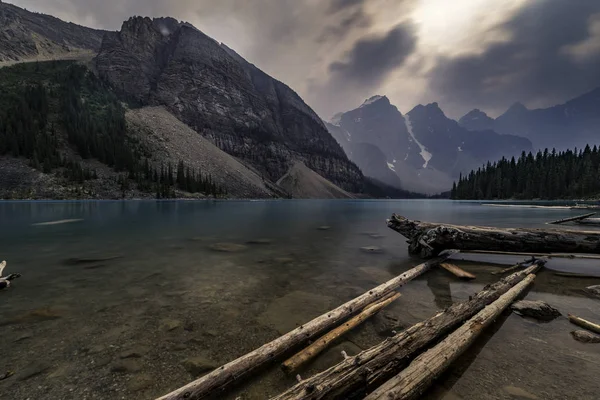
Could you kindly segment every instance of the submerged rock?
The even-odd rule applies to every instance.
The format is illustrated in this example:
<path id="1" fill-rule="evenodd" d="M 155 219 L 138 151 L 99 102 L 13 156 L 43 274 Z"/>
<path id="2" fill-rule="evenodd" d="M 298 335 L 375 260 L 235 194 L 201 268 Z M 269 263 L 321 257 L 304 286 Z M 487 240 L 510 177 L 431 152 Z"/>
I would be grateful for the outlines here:
<path id="1" fill-rule="evenodd" d="M 209 246 L 211 250 L 222 252 L 238 252 L 243 251 L 247 249 L 247 246 L 241 245 L 242 244 L 230 243 L 217 243 Z"/>
<path id="2" fill-rule="evenodd" d="M 142 365 L 140 361 L 133 359 L 126 359 L 118 362 L 114 364 L 111 368 L 111 372 L 120 373 L 128 373 L 137 372 L 142 369 Z"/>
<path id="3" fill-rule="evenodd" d="M 183 366 L 194 378 L 199 376 L 203 373 L 210 371 L 216 368 L 218 365 L 204 355 L 199 355 L 201 356 L 192 357 L 185 359 L 182 363 Z"/>
<path id="4" fill-rule="evenodd" d="M 586 292 L 594 296 L 599 297 L 600 297 L 600 285 L 593 285 L 595 286 L 590 286 L 585 289 Z"/>
<path id="5" fill-rule="evenodd" d="M 182 326 L 182 322 L 178 320 L 172 319 L 165 319 L 161 321 L 160 326 L 161 330 L 168 331 L 172 331 Z"/>
<path id="6" fill-rule="evenodd" d="M 330 297 L 308 292 L 300 291 L 293 291 L 280 298 L 274 299 L 264 312 L 258 316 L 258 321 L 262 324 L 273 328 L 277 330 L 279 334 L 284 334 L 311 320 L 324 312 L 331 309 L 331 305 L 334 304 L 334 299 Z"/>
<path id="7" fill-rule="evenodd" d="M 528 392 L 521 388 L 513 386 L 505 386 L 503 389 L 505 392 L 512 396 L 523 399 L 536 400 L 540 398 Z"/>
<path id="8" fill-rule="evenodd" d="M 572 331 L 571 334 L 575 340 L 576 340 L 583 343 L 600 343 L 600 335 L 595 334 L 585 330 L 575 330 L 577 331 Z"/>
<path id="9" fill-rule="evenodd" d="M 323 231 L 332 229 L 331 228 L 331 226 L 322 226 L 318 227 L 318 230 L 322 230 Z"/>
<path id="10" fill-rule="evenodd" d="M 367 253 L 383 253 L 383 249 L 381 247 L 375 246 L 364 246 L 366 247 L 361 247 L 360 250 Z"/>
<path id="11" fill-rule="evenodd" d="M 401 322 L 399 318 L 395 315 L 388 311 L 383 311 L 376 314 L 371 320 L 377 334 L 384 336 L 393 336 L 395 331 L 397 333 L 405 329 L 406 325 Z"/>
<path id="12" fill-rule="evenodd" d="M 129 380 L 127 384 L 127 388 L 131 391 L 135 392 L 140 391 L 146 389 L 152 385 L 156 380 L 151 376 L 147 374 L 139 374 L 133 376 L 131 380 Z"/>
<path id="13" fill-rule="evenodd" d="M 119 357 L 122 359 L 133 358 L 140 358 L 148 353 L 150 349 L 149 347 L 139 345 L 141 346 L 136 346 L 124 351 L 120 353 Z"/>
<path id="14" fill-rule="evenodd" d="M 16 324 L 33 323 L 42 322 L 56 319 L 61 318 L 61 314 L 57 311 L 50 308 L 44 308 L 40 309 L 36 309 L 28 312 L 18 317 L 1 321 L 0 322 L 0 326 L 14 325 Z"/>
<path id="15" fill-rule="evenodd" d="M 516 313 L 521 316 L 525 316 L 544 321 L 550 321 L 562 315 L 557 309 L 542 301 L 536 301 L 522 300 L 512 304 L 511 309 Z"/>
<path id="16" fill-rule="evenodd" d="M 51 366 L 49 364 L 41 362 L 38 362 L 31 364 L 24 369 L 18 372 L 15 378 L 20 381 L 24 381 L 46 372 L 50 370 Z"/>
<path id="17" fill-rule="evenodd" d="M 246 244 L 255 245 L 267 245 L 272 243 L 272 241 L 271 239 L 261 238 L 259 239 L 255 239 L 247 241 Z"/>

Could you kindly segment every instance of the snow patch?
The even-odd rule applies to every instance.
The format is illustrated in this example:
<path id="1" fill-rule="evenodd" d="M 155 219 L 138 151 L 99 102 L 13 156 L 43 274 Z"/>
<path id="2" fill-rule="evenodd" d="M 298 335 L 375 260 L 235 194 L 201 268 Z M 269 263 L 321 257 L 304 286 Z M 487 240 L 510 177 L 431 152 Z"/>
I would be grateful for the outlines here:
<path id="1" fill-rule="evenodd" d="M 432 157 L 432 154 L 428 152 L 424 146 L 417 140 L 413 132 L 412 123 L 411 125 L 410 119 L 408 115 L 405 115 L 405 124 L 410 136 L 409 141 L 411 137 L 413 141 L 419 146 L 420 150 L 420 154 L 424 161 L 423 168 L 427 168 L 428 164 Z"/>
<path id="2" fill-rule="evenodd" d="M 388 168 L 394 172 L 396 172 L 395 169 L 395 168 L 394 164 L 387 162 L 387 164 Z"/>
<path id="3" fill-rule="evenodd" d="M 374 103 L 379 100 L 383 98 L 383 96 L 376 95 L 366 100 L 360 107 L 361 108 L 369 105 Z"/>

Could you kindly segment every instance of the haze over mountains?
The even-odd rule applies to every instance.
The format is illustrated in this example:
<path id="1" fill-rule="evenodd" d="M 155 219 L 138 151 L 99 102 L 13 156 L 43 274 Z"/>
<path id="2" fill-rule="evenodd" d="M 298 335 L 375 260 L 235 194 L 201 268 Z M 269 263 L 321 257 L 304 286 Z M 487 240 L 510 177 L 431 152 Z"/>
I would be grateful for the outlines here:
<path id="1" fill-rule="evenodd" d="M 144 144 L 146 148 L 135 148 L 135 153 L 155 153 L 148 161 L 157 168 L 164 163 L 177 164 L 180 160 L 205 170 L 234 197 L 294 197 L 345 197 L 362 192 L 373 184 L 426 194 L 435 194 L 449 190 L 457 177 L 490 162 L 546 147 L 558 150 L 600 143 L 600 88 L 562 104 L 549 108 L 530 110 L 518 102 L 495 120 L 477 108 L 468 113 L 457 122 L 446 115 L 438 103 L 418 105 L 403 115 L 386 96 L 373 96 L 357 108 L 339 114 L 329 122 L 323 122 L 316 112 L 290 87 L 265 73 L 229 47 L 211 38 L 192 25 L 172 18 L 131 17 L 115 32 L 87 28 L 0 2 L 0 66 L 37 60 L 75 59 L 87 66 L 90 76 L 96 74 L 130 109 L 124 114 L 128 124 L 127 141 Z M 332 72 L 350 73 L 348 64 L 338 63 Z M 23 77 L 23 88 L 36 83 L 30 77 Z M 73 159 L 88 164 L 88 160 L 76 151 Z M 386 62 L 375 55 L 368 60 L 374 64 Z M 73 154 L 73 147 L 63 147 L 61 154 Z M 170 132 L 168 138 L 158 132 L 165 129 Z M 198 160 L 213 160 L 211 166 Z M 198 133 L 197 144 L 190 132 Z M 363 46 L 374 44 L 365 39 Z"/>
<path id="2" fill-rule="evenodd" d="M 446 116 L 437 103 L 416 106 L 404 116 L 385 96 L 375 96 L 366 100 L 359 108 L 337 115 L 328 126 L 329 130 L 346 151 L 350 159 L 360 167 L 365 175 L 370 176 L 394 186 L 399 185 L 404 189 L 422 193 L 433 194 L 448 190 L 460 174 L 477 168 L 488 161 L 520 155 L 522 151 L 532 151 L 531 142 L 524 138 L 512 135 L 501 135 L 489 129 L 474 131 L 468 130 Z"/>
<path id="3" fill-rule="evenodd" d="M 576 147 L 582 149 L 587 145 L 600 144 L 600 87 L 561 104 L 549 108 L 528 110 L 523 104 L 516 102 L 506 112 L 495 119 L 490 118 L 487 114 L 477 109 L 470 112 L 461 118 L 458 122 L 465 128 L 474 130 L 485 129 L 492 129 L 500 133 L 508 133 L 518 135 L 530 139 L 535 149 L 550 149 L 563 150 Z"/>

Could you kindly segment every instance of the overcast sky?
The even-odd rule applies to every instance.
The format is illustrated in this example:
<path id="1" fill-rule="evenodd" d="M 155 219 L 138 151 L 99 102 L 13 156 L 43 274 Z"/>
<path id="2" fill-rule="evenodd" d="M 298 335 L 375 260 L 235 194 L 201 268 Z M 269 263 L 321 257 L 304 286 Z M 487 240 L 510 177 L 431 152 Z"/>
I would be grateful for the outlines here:
<path id="1" fill-rule="evenodd" d="M 479 108 L 496 117 L 517 100 L 531 108 L 553 105 L 600 86 L 600 0 L 112 0 L 8 0 L 21 7 L 50 14 L 79 24 L 116 31 L 124 20 L 133 15 L 156 16 L 171 16 L 191 23 L 210 36 L 236 50 L 251 62 L 296 90 L 322 117 L 327 119 L 335 113 L 355 108 L 371 95 L 384 94 L 405 114 L 418 103 L 438 102 L 447 115 L 457 118 L 473 108 Z"/>

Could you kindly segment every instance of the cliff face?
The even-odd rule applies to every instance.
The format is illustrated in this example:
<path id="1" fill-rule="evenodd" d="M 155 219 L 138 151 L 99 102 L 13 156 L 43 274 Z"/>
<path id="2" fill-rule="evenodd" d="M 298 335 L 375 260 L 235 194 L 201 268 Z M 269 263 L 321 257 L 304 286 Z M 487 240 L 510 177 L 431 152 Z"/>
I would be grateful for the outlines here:
<path id="1" fill-rule="evenodd" d="M 98 51 L 105 31 L 97 30 L 62 21 L 52 16 L 30 12 L 21 8 L 0 1 L 0 62 L 36 59 L 62 58 L 78 51 Z"/>
<path id="2" fill-rule="evenodd" d="M 361 191 L 363 177 L 358 167 L 349 161 L 340 146 L 331 136 L 319 118 L 296 93 L 284 84 L 270 77 L 227 47 L 218 43 L 191 25 L 168 18 L 154 19 L 135 17 L 124 23 L 120 32 L 106 34 L 96 61 L 98 73 L 120 91 L 144 105 L 163 105 L 181 120 L 212 141 L 222 149 L 252 165 L 269 179 L 275 181 L 282 177 L 296 161 L 301 161 L 313 170 L 346 190 Z"/>

